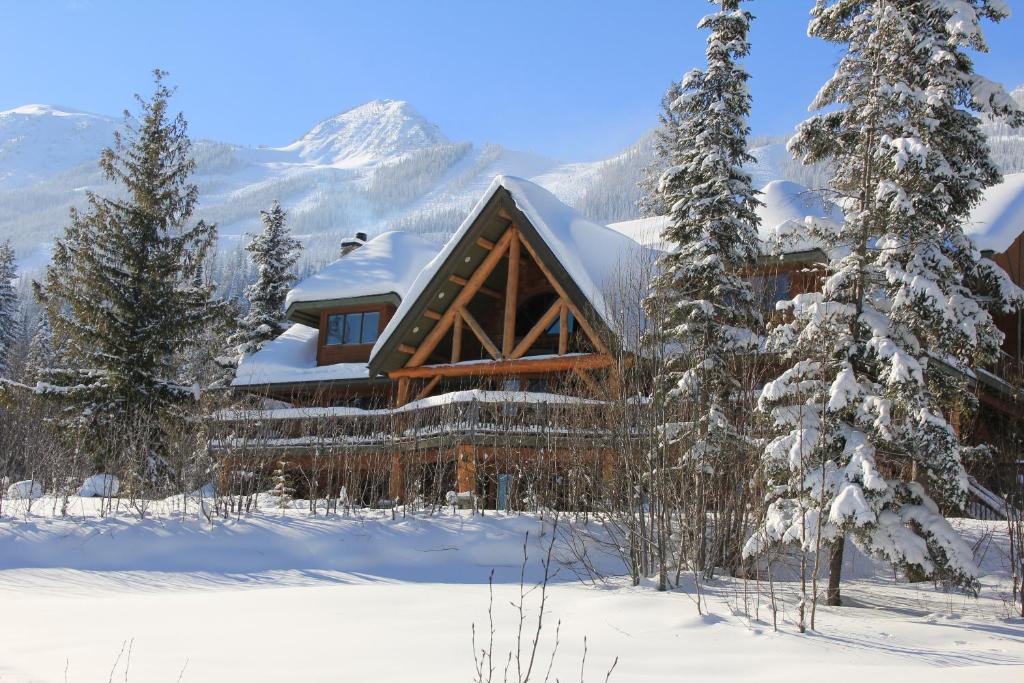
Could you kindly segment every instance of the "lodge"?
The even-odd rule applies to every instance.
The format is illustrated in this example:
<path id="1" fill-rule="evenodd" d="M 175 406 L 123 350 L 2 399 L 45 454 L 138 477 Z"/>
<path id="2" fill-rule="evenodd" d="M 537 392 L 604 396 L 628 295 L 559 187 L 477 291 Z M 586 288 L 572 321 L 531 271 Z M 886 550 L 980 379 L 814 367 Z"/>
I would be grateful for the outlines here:
<path id="1" fill-rule="evenodd" d="M 225 473 L 286 460 L 306 470 L 306 479 L 323 490 L 338 488 L 327 480 L 348 472 L 349 492 L 365 504 L 393 503 L 427 491 L 450 490 L 490 507 L 504 508 L 542 485 L 555 492 L 585 480 L 589 495 L 597 495 L 625 451 L 647 448 L 640 429 L 609 433 L 595 415 L 613 403 L 625 425 L 639 424 L 645 417 L 644 403 L 633 390 L 644 383 L 644 361 L 629 352 L 644 327 L 639 309 L 654 262 L 665 248 L 660 235 L 665 219 L 653 218 L 601 225 L 584 217 L 539 186 L 519 178 L 497 176 L 449 240 L 440 248 L 424 236 L 397 231 L 349 240 L 342 257 L 296 285 L 287 297 L 286 316 L 293 327 L 241 362 L 231 388 L 251 398 L 250 407 L 220 412 L 213 448 L 232 464 Z M 970 440 L 991 439 L 1021 415 L 1015 372 L 1020 362 L 1020 315 L 997 318 L 1007 335 L 1005 359 L 995 368 L 979 371 L 973 382 L 981 407 L 970 424 L 960 424 Z M 782 254 L 766 254 L 751 279 L 767 313 L 776 302 L 817 287 L 825 255 L 812 244 L 793 244 Z M 815 217 L 841 218 L 839 209 L 789 182 L 774 182 L 765 187 L 759 212 L 763 234 Z M 990 254 L 1020 285 L 1023 273 L 1020 237 Z M 983 472 L 989 478 L 1007 473 Z"/>

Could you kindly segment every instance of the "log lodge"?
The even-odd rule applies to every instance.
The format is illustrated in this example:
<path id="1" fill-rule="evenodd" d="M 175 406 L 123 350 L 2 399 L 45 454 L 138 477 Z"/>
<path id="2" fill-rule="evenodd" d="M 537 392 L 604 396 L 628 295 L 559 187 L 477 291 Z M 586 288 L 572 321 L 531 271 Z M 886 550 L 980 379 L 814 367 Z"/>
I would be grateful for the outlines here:
<path id="1" fill-rule="evenodd" d="M 573 477 L 586 479 L 590 495 L 596 495 L 625 449 L 649 447 L 598 429 L 594 412 L 616 401 L 623 420 L 632 425 L 645 418 L 643 399 L 624 397 L 624 378 L 643 374 L 643 362 L 632 359 L 629 341 L 643 325 L 638 307 L 657 256 L 666 248 L 660 234 L 666 219 L 656 218 L 601 225 L 584 217 L 539 186 L 522 179 L 498 175 L 448 241 L 440 247 L 418 234 L 394 232 L 351 240 L 342 257 L 296 285 L 287 297 L 286 316 L 293 326 L 240 364 L 232 388 L 255 399 L 254 407 L 220 412 L 213 448 L 228 461 L 262 462 L 264 469 L 283 459 L 308 469 L 315 458 L 331 463 L 328 469 L 359 472 L 358 500 L 367 505 L 394 504 L 427 489 L 453 491 L 489 507 L 504 508 L 528 495 L 532 484 L 522 475 L 523 463 L 533 463 L 554 487 L 571 485 Z M 981 408 L 959 427 L 971 444 L 1002 437 L 1021 415 L 1021 316 L 996 317 L 1007 337 L 1002 362 L 971 377 Z M 767 312 L 777 303 L 817 287 L 825 257 L 813 244 L 796 244 L 784 254 L 766 254 L 751 278 Z M 979 213 L 999 213 L 999 229 L 991 231 L 992 217 L 970 228 L 980 247 L 1020 285 L 1024 285 L 1024 212 L 1013 204 L 998 206 L 1000 194 L 991 191 Z M 775 181 L 764 188 L 760 213 L 762 235 L 810 217 L 842 218 L 840 210 L 792 183 Z M 1018 472 L 971 472 L 987 481 Z M 1024 178 L 1008 177 L 1007 182 L 1020 184 L 1024 198 Z M 1005 220 L 1020 223 L 1008 232 Z"/>

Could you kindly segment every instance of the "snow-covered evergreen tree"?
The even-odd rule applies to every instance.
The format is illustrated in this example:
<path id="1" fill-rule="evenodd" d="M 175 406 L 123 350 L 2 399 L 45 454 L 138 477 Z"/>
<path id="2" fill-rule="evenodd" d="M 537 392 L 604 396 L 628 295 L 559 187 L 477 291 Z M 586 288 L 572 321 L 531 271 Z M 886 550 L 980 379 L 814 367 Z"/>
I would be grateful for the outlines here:
<path id="1" fill-rule="evenodd" d="M 10 378 L 11 364 L 13 360 L 14 349 L 20 333 L 20 321 L 17 296 L 15 289 L 14 282 L 16 275 L 16 266 L 14 252 L 8 240 L 0 245 L 0 378 Z"/>
<path id="2" fill-rule="evenodd" d="M 194 388 L 178 382 L 180 356 L 217 311 L 210 299 L 212 287 L 200 282 L 202 264 L 216 237 L 215 226 L 192 220 L 198 189 L 188 180 L 194 166 L 184 117 L 170 115 L 167 108 L 172 91 L 164 82 L 165 73 L 155 71 L 155 92 L 149 100 L 137 97 L 141 112 L 137 119 L 126 112 L 123 132 L 116 133 L 113 146 L 103 151 L 99 165 L 107 178 L 123 190 L 112 198 L 87 193 L 88 209 L 73 212 L 64 236 L 55 243 L 52 262 L 42 283 L 36 283 L 37 296 L 46 307 L 55 333 L 64 343 L 61 367 L 45 369 L 39 391 L 59 398 L 69 419 L 76 425 L 102 437 L 132 424 L 152 427 L 152 439 L 146 441 L 151 456 L 158 456 L 162 448 L 160 420 L 174 414 L 176 405 L 195 399 Z M 100 448 L 103 439 L 89 441 Z"/>
<path id="3" fill-rule="evenodd" d="M 55 360 L 53 334 L 48 317 L 43 310 L 38 317 L 36 329 L 30 341 L 26 361 L 26 379 L 33 383 L 40 379 L 40 373 L 48 368 L 52 368 Z"/>
<path id="4" fill-rule="evenodd" d="M 291 463 L 284 461 L 279 461 L 275 469 L 272 474 L 272 479 L 274 486 L 271 493 L 276 497 L 278 506 L 281 510 L 291 507 L 295 492 L 295 489 L 289 471 Z"/>
<path id="5" fill-rule="evenodd" d="M 669 213 L 671 206 L 663 204 L 666 198 L 664 193 L 660 191 L 661 180 L 667 168 L 672 166 L 676 150 L 680 148 L 679 134 L 681 130 L 680 111 L 676 103 L 683 92 L 680 83 L 673 82 L 666 91 L 661 100 L 661 112 L 659 116 L 659 125 L 653 133 L 654 160 L 646 170 L 640 182 L 642 194 L 638 208 L 642 216 L 663 216 Z"/>
<path id="6" fill-rule="evenodd" d="M 659 395 L 665 400 L 668 416 L 678 412 L 672 406 L 700 406 L 697 416 L 687 415 L 686 424 L 667 424 L 665 437 L 704 473 L 719 472 L 735 465 L 735 459 L 751 455 L 747 441 L 736 426 L 742 412 L 743 384 L 740 379 L 741 358 L 757 345 L 758 310 L 751 288 L 744 276 L 755 263 L 759 252 L 756 208 L 759 203 L 743 164 L 750 160 L 746 150 L 751 99 L 747 89 L 748 73 L 736 62 L 750 53 L 747 38 L 752 15 L 741 7 L 741 0 L 712 0 L 720 9 L 699 21 L 700 29 L 708 29 L 706 70 L 693 70 L 668 91 L 659 148 L 668 167 L 658 180 L 650 204 L 668 208 L 670 220 L 662 236 L 674 246 L 660 260 L 651 298 L 645 303 L 657 334 L 663 336 L 669 352 L 663 375 L 657 378 Z M 711 568 L 724 558 L 700 553 Z"/>
<path id="7" fill-rule="evenodd" d="M 245 290 L 248 303 L 247 313 L 239 320 L 237 331 L 228 338 L 228 352 L 217 361 L 231 375 L 241 359 L 259 350 L 267 342 L 282 334 L 288 328 L 284 323 L 284 304 L 289 288 L 295 280 L 293 269 L 301 254 L 301 243 L 291 236 L 286 225 L 286 215 L 279 203 L 275 201 L 269 211 L 261 211 L 261 217 L 264 228 L 262 232 L 254 236 L 246 248 L 250 253 L 258 274 L 257 280 Z"/>
<path id="8" fill-rule="evenodd" d="M 772 496 L 764 528 L 747 543 L 750 555 L 775 542 L 800 542 L 806 550 L 831 547 L 828 603 L 839 605 L 843 542 L 847 535 L 864 550 L 888 560 L 912 575 L 938 577 L 972 591 L 977 586 L 972 554 L 940 513 L 940 504 L 955 510 L 966 500 L 960 440 L 949 418 L 965 408 L 967 369 L 994 359 L 1002 339 L 978 293 L 985 288 L 999 307 L 1019 307 L 1024 297 L 966 238 L 961 228 L 984 188 L 1000 181 L 974 112 L 1005 116 L 1019 124 L 1023 116 L 1002 89 L 975 74 L 966 49 L 985 49 L 979 20 L 1004 18 L 1003 3 L 989 0 L 949 0 L 902 3 L 885 0 L 819 0 L 812 13 L 809 34 L 846 47 L 835 73 L 819 93 L 812 107 L 823 111 L 801 124 L 789 147 L 806 162 L 829 161 L 836 165 L 831 185 L 847 209 L 842 225 L 819 221 L 806 227 L 830 255 L 821 292 L 800 295 L 783 305 L 791 319 L 773 330 L 768 344 L 785 362 L 785 370 L 764 388 L 760 405 L 772 415 L 779 432 L 763 453 Z"/>

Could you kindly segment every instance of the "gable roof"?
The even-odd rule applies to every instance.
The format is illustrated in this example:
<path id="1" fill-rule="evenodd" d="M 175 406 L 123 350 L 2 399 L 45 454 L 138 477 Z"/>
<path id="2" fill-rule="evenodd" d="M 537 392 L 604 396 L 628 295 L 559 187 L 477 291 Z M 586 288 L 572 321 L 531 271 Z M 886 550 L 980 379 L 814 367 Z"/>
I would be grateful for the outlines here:
<path id="1" fill-rule="evenodd" d="M 400 339 L 408 335 L 411 320 L 423 320 L 414 329 L 423 337 L 435 321 L 423 318 L 425 310 L 446 285 L 451 270 L 461 267 L 463 262 L 477 264 L 473 251 L 478 249 L 477 237 L 495 237 L 507 227 L 508 221 L 498 217 L 499 210 L 505 208 L 555 276 L 573 298 L 585 305 L 607 323 L 612 321 L 612 313 L 603 294 L 622 269 L 646 257 L 653 258 L 653 252 L 627 236 L 586 218 L 560 201 L 548 191 L 529 181 L 509 176 L 497 176 L 473 209 L 437 256 L 425 266 L 409 289 L 397 311 L 374 346 L 370 360 L 371 370 L 378 371 L 396 366 Z M 451 298 L 443 300 L 446 307 Z"/>
<path id="2" fill-rule="evenodd" d="M 352 300 L 383 297 L 397 305 L 405 296 L 420 270 L 437 254 L 438 245 L 419 235 L 392 230 L 377 236 L 298 283 L 288 294 L 286 300 L 286 318 L 315 325 L 313 311 Z"/>

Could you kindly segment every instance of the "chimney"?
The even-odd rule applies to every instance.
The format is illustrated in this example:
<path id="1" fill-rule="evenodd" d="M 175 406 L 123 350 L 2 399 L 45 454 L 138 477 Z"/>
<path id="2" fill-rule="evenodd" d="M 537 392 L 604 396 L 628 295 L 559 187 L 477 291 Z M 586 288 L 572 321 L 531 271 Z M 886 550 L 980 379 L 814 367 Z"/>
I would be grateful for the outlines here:
<path id="1" fill-rule="evenodd" d="M 340 256 L 344 256 L 359 248 L 361 246 L 367 241 L 367 233 L 363 232 L 357 232 L 354 236 L 345 238 L 341 241 L 340 248 Z"/>

